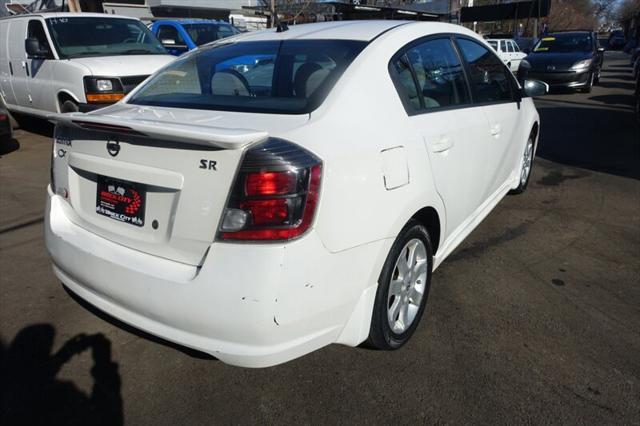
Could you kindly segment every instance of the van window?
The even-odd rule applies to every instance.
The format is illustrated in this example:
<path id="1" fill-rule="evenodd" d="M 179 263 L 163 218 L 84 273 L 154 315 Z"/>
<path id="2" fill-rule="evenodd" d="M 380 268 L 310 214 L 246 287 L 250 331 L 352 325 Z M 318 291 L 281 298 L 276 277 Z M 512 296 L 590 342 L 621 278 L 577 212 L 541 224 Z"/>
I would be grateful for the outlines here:
<path id="1" fill-rule="evenodd" d="M 186 45 L 186 43 L 178 31 L 174 26 L 170 25 L 161 25 L 159 28 L 157 37 L 163 44 L 165 40 L 173 40 L 176 45 Z"/>
<path id="2" fill-rule="evenodd" d="M 492 52 L 478 43 L 467 39 L 459 38 L 457 40 L 461 52 L 468 65 L 471 83 L 474 91 L 475 102 L 479 103 L 512 101 L 512 83 L 509 76 L 510 73 L 500 59 Z"/>
<path id="3" fill-rule="evenodd" d="M 409 49 L 406 54 L 413 69 L 418 83 L 419 94 L 422 98 L 424 108 L 429 109 L 456 106 L 470 103 L 470 98 L 462 65 L 453 47 L 449 38 L 444 38 L 427 41 Z"/>
<path id="4" fill-rule="evenodd" d="M 241 33 L 236 28 L 231 25 L 221 23 L 219 24 L 205 23 L 199 24 L 183 24 L 183 26 L 193 41 L 198 46 Z"/>
<path id="5" fill-rule="evenodd" d="M 79 17 L 63 17 L 59 18 L 50 18 L 46 20 L 53 42 L 61 58 L 71 58 L 87 56 L 140 55 L 149 54 L 167 54 L 166 50 L 142 22 L 134 19 L 115 18 Z"/>
<path id="6" fill-rule="evenodd" d="M 38 20 L 31 20 L 28 22 L 27 33 L 27 38 L 34 38 L 38 40 L 39 47 L 41 51 L 53 52 L 49 44 L 42 22 Z"/>
<path id="7" fill-rule="evenodd" d="M 129 103 L 140 105 L 147 105 L 194 109 L 293 114 L 308 113 L 319 106 L 344 71 L 366 44 L 361 41 L 339 40 L 286 40 L 282 41 L 261 41 L 233 43 L 217 43 L 197 50 L 177 60 L 156 75 L 135 93 Z"/>

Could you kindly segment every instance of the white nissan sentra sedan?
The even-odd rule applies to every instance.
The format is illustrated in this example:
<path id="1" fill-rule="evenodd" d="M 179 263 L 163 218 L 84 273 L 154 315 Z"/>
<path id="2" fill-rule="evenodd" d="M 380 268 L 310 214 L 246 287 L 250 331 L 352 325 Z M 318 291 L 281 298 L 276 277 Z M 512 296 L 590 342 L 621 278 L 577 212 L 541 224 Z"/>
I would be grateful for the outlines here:
<path id="1" fill-rule="evenodd" d="M 437 23 L 386 21 L 360 21 L 299 25 L 284 31 L 268 30 L 236 36 L 201 48 L 164 67 L 117 104 L 95 112 L 57 115 L 46 217 L 46 243 L 56 275 L 68 289 L 106 313 L 160 338 L 208 353 L 229 364 L 260 368 L 288 361 L 332 343 L 356 346 L 364 342 L 379 349 L 398 349 L 412 336 L 425 309 L 432 272 L 508 192 L 523 192 L 527 186 L 539 132 L 539 117 L 530 96 L 544 93 L 545 83 L 527 81 L 520 85 L 491 48 L 479 36 L 459 26 Z"/>

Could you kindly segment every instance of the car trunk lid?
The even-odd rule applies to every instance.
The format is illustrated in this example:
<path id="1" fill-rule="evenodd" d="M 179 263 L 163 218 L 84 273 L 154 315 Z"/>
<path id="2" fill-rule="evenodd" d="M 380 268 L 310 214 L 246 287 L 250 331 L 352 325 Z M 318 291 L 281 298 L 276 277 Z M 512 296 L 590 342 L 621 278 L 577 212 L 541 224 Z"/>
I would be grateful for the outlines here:
<path id="1" fill-rule="evenodd" d="M 73 209 L 72 221 L 82 227 L 116 243 L 151 254 L 192 265 L 200 264 L 215 236 L 238 167 L 246 147 L 267 139 L 270 132 L 263 117 L 245 117 L 241 120 L 233 114 L 188 114 L 183 111 L 167 111 L 132 108 L 110 108 L 103 113 L 85 114 L 62 114 L 49 117 L 56 121 L 54 168 L 55 191 L 66 196 Z M 300 125 L 308 119 L 299 115 L 297 119 L 283 118 L 290 128 Z M 238 127 L 243 122 L 258 124 L 255 128 Z M 283 130 L 281 122 L 276 130 Z"/>

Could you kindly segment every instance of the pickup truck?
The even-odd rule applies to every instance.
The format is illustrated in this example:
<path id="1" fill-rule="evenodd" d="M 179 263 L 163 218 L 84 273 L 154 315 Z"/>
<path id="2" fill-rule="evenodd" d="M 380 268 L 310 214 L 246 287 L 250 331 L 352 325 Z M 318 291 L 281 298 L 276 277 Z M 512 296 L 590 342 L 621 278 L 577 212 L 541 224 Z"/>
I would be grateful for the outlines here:
<path id="1" fill-rule="evenodd" d="M 162 20 L 154 21 L 150 28 L 153 34 L 160 40 L 162 44 L 169 53 L 178 56 L 201 45 L 240 33 L 240 31 L 232 25 L 224 21 L 193 19 L 187 20 Z"/>

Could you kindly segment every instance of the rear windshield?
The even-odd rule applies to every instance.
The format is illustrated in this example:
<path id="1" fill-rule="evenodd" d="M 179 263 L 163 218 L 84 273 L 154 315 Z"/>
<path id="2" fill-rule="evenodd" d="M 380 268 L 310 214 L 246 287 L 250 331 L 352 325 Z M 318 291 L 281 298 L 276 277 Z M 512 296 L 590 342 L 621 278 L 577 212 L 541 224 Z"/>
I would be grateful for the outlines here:
<path id="1" fill-rule="evenodd" d="M 577 34 L 562 34 L 545 36 L 537 43 L 533 50 L 536 53 L 559 53 L 582 52 L 587 52 L 592 50 L 592 37 L 588 34 L 575 33 Z"/>
<path id="2" fill-rule="evenodd" d="M 199 46 L 208 43 L 227 37 L 241 33 L 236 28 L 229 24 L 220 24 L 202 23 L 200 24 L 183 24 L 183 26 L 195 44 Z"/>
<path id="3" fill-rule="evenodd" d="M 365 46 L 367 42 L 344 40 L 287 40 L 285 41 L 223 42 L 200 49 L 177 60 L 154 76 L 128 101 L 132 104 L 192 109 L 293 114 L 308 113 L 319 106 L 343 72 Z"/>

